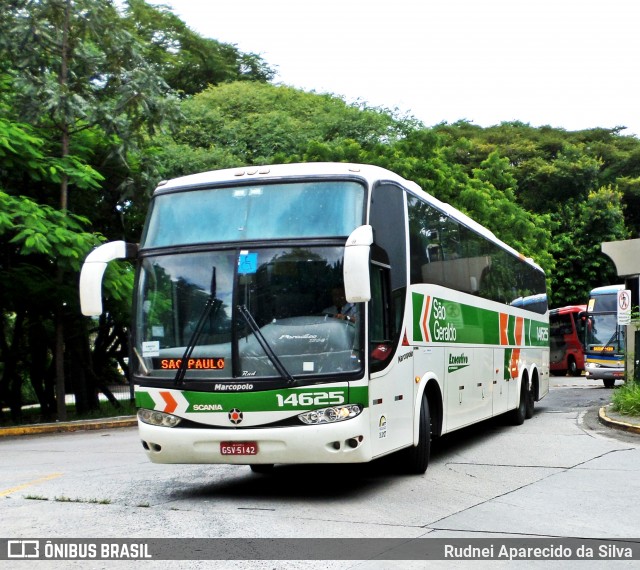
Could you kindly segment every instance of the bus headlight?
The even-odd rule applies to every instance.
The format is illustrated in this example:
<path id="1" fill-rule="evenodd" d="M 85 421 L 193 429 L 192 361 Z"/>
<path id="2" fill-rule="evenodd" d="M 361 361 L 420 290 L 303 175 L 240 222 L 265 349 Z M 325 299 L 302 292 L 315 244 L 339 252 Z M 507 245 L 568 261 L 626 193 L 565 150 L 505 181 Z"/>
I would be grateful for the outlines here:
<path id="1" fill-rule="evenodd" d="M 350 405 L 338 406 L 310 411 L 299 415 L 298 417 L 303 423 L 312 425 L 328 423 L 333 423 L 346 420 L 358 416 L 362 411 L 361 405 L 351 404 Z"/>
<path id="2" fill-rule="evenodd" d="M 175 427 L 181 422 L 181 418 L 167 413 L 145 409 L 138 409 L 137 416 L 139 420 L 150 425 L 168 427 Z"/>

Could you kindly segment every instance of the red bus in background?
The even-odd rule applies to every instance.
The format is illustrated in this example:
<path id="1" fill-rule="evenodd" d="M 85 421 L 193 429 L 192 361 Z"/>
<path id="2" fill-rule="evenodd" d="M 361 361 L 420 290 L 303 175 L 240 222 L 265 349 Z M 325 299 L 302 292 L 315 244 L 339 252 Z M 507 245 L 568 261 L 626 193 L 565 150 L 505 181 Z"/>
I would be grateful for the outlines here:
<path id="1" fill-rule="evenodd" d="M 586 305 L 573 305 L 550 310 L 549 314 L 550 334 L 550 371 L 553 375 L 562 376 L 568 373 L 572 376 L 579 375 L 585 368 L 584 343 L 584 334 L 586 310 Z"/>

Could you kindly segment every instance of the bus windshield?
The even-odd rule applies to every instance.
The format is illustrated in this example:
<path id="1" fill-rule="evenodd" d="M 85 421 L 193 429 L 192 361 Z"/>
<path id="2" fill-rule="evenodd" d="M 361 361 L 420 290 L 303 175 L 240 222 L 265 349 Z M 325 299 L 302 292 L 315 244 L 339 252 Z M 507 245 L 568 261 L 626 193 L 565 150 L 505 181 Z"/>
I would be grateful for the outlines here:
<path id="1" fill-rule="evenodd" d="M 608 352 L 619 352 L 624 350 L 624 336 L 619 333 L 619 328 L 617 324 L 617 317 L 615 313 L 594 313 L 589 315 L 587 326 L 586 339 L 586 345 L 587 349 Z"/>
<path id="2" fill-rule="evenodd" d="M 210 188 L 160 194 L 154 198 L 148 225 L 140 247 L 149 248 L 204 243 L 232 242 L 284 238 L 306 238 L 348 236 L 355 228 L 363 223 L 364 187 L 359 183 L 351 181 L 318 181 L 314 182 L 292 182 L 280 184 Z"/>
<path id="3" fill-rule="evenodd" d="M 339 310 L 348 311 L 342 307 L 335 309 L 334 297 L 342 282 L 342 257 L 344 247 L 269 247 L 150 256 L 143 258 L 138 288 L 136 344 L 139 366 L 144 374 L 164 378 L 174 378 L 189 344 L 193 343 L 186 371 L 188 380 L 206 379 L 219 380 L 255 379 L 282 376 L 274 360 L 260 343 L 265 341 L 289 374 L 295 377 L 310 377 L 328 374 L 353 373 L 362 370 L 362 356 L 359 329 L 359 305 L 350 306 L 348 318 L 336 318 Z M 246 318 L 248 312 L 260 331 L 253 330 Z"/>
<path id="4" fill-rule="evenodd" d="M 595 289 L 591 293 L 588 305 L 588 319 L 586 331 L 586 348 L 591 351 L 609 353 L 618 353 L 625 350 L 624 335 L 617 323 L 617 292 L 622 286 L 614 286 Z"/>

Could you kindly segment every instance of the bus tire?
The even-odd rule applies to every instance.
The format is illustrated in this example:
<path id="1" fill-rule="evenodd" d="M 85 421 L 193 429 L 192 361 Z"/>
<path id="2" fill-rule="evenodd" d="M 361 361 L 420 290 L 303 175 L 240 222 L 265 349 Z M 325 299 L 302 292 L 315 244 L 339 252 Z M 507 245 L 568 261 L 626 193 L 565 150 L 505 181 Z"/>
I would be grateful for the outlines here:
<path id="1" fill-rule="evenodd" d="M 251 463 L 250 468 L 253 473 L 262 474 L 268 474 L 272 472 L 274 467 L 274 464 L 252 464 Z"/>
<path id="2" fill-rule="evenodd" d="M 570 376 L 577 376 L 579 372 L 576 360 L 572 357 L 569 357 L 568 364 L 568 372 Z"/>
<path id="3" fill-rule="evenodd" d="M 533 416 L 534 412 L 535 402 L 535 391 L 534 384 L 532 381 L 530 387 L 526 391 L 525 415 L 525 419 L 529 419 Z"/>
<path id="4" fill-rule="evenodd" d="M 510 412 L 509 417 L 510 421 L 512 425 L 522 425 L 526 417 L 527 396 L 528 388 L 528 378 L 525 376 L 523 376 L 521 382 L 520 390 L 519 401 L 518 407 Z"/>
<path id="5" fill-rule="evenodd" d="M 413 446 L 405 450 L 405 462 L 407 473 L 420 475 L 425 473 L 427 469 L 430 457 L 431 437 L 432 432 L 431 417 L 427 398 L 423 396 L 420 410 L 419 433 L 419 438 L 417 446 Z"/>
<path id="6" fill-rule="evenodd" d="M 604 386 L 607 388 L 614 388 L 615 384 L 615 379 L 611 378 L 607 378 L 609 379 L 603 379 Z"/>

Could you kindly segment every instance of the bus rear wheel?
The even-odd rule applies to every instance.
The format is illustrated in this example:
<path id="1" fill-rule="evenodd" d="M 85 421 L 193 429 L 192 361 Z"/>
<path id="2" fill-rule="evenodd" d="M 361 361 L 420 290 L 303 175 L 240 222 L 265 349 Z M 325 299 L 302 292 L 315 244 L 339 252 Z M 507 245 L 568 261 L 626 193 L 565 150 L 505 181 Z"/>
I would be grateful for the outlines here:
<path id="1" fill-rule="evenodd" d="M 411 474 L 424 474 L 428 466 L 430 454 L 432 427 L 432 421 L 427 398 L 423 396 L 420 412 L 419 429 L 419 438 L 417 446 L 413 446 L 405 450 L 405 464 L 407 472 Z"/>
<path id="2" fill-rule="evenodd" d="M 527 383 L 528 388 L 526 390 L 525 419 L 529 419 L 533 417 L 535 404 L 535 397 L 536 389 L 532 380 L 530 387 Z"/>
<path id="3" fill-rule="evenodd" d="M 509 417 L 510 420 L 513 425 L 522 425 L 526 419 L 527 409 L 527 401 L 528 395 L 531 391 L 528 386 L 529 384 L 526 374 L 521 381 L 519 400 L 518 407 L 510 412 Z"/>

